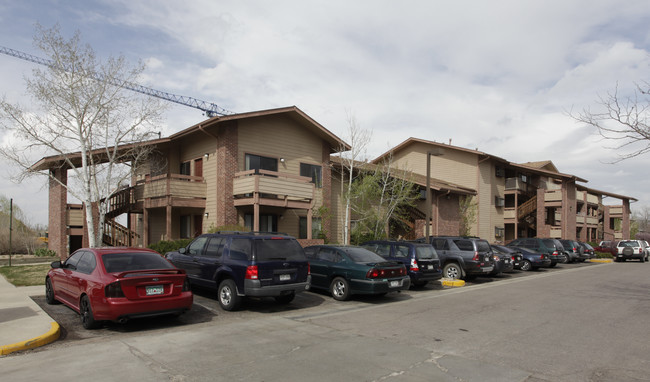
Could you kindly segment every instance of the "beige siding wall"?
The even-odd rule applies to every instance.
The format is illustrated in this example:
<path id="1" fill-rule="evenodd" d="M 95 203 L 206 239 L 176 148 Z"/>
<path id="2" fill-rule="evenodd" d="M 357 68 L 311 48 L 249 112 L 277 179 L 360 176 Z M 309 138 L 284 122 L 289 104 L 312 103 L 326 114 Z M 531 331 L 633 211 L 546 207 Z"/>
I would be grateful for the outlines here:
<path id="1" fill-rule="evenodd" d="M 300 162 L 322 166 L 322 140 L 311 131 L 297 124 L 290 119 L 282 116 L 274 116 L 263 119 L 247 119 L 240 122 L 238 130 L 238 141 L 239 145 L 238 154 L 238 165 L 239 171 L 245 170 L 245 154 L 254 154 L 278 159 L 278 172 L 291 174 L 300 175 Z M 322 188 L 316 188 L 316 209 L 322 204 Z M 285 158 L 284 163 L 280 162 L 280 158 Z"/>
<path id="2" fill-rule="evenodd" d="M 503 217 L 503 207 L 496 207 L 495 201 L 495 197 L 505 198 L 505 183 L 504 178 L 496 177 L 495 165 L 493 161 L 487 161 L 479 164 L 479 170 L 480 174 L 479 181 L 478 199 L 479 203 L 478 228 L 478 236 L 491 242 L 497 241 L 495 234 L 495 227 L 499 227 L 504 228 Z"/>
<path id="3" fill-rule="evenodd" d="M 467 187 L 477 189 L 477 175 L 478 155 L 449 148 L 444 148 L 444 154 L 440 156 L 431 156 L 431 177 L 458 184 Z M 394 167 L 403 168 L 407 168 L 412 171 L 419 174 L 426 175 L 426 154 L 432 147 L 423 143 L 415 143 L 408 146 L 407 149 L 393 155 Z"/>
<path id="4" fill-rule="evenodd" d="M 165 213 L 165 209 L 159 208 L 149 210 L 148 219 L 149 227 L 148 225 L 150 243 L 155 243 L 165 239 L 166 223 Z"/>

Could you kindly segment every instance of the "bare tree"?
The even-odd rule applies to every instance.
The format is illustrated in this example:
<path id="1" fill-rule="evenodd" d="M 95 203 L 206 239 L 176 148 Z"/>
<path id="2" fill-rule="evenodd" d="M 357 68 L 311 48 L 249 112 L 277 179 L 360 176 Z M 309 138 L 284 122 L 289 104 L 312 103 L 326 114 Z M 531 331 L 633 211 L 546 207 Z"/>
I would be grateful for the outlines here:
<path id="1" fill-rule="evenodd" d="M 617 162 L 644 154 L 650 151 L 650 84 L 646 82 L 637 85 L 631 96 L 626 96 L 619 94 L 618 86 L 611 92 L 599 97 L 597 111 L 587 108 L 577 114 L 570 114 L 575 120 L 585 123 L 596 128 L 601 136 L 605 139 L 616 143 L 610 148 L 619 150 Z"/>
<path id="2" fill-rule="evenodd" d="M 58 25 L 50 29 L 45 29 L 39 25 L 33 42 L 51 61 L 52 65 L 43 69 L 35 69 L 31 78 L 25 78 L 27 92 L 39 108 L 35 110 L 29 110 L 17 105 L 11 104 L 4 99 L 0 103 L 0 125 L 12 135 L 13 143 L 0 148 L 0 153 L 21 170 L 14 178 L 19 181 L 28 176 L 45 175 L 58 182 L 52 174 L 33 170 L 34 159 L 40 156 L 58 159 L 61 169 L 71 172 L 71 182 L 64 184 L 69 194 L 83 202 L 85 207 L 90 247 L 100 245 L 108 199 L 117 189 L 117 185 L 129 182 L 131 175 L 130 165 L 134 167 L 149 154 L 149 147 L 140 143 L 157 136 L 153 127 L 159 122 L 163 106 L 159 100 L 138 94 L 124 88 L 120 84 L 136 82 L 144 69 L 144 65 L 128 66 L 123 56 L 100 62 L 90 46 L 82 43 L 78 32 L 69 40 L 63 39 Z"/>
<path id="3" fill-rule="evenodd" d="M 406 170 L 393 167 L 392 157 L 390 153 L 381 164 L 372 166 L 360 171 L 359 179 L 353 183 L 351 195 L 351 205 L 356 221 L 354 237 L 368 239 L 379 239 L 391 237 L 391 225 L 398 224 L 407 217 L 407 207 L 413 207 L 420 196 L 418 187 L 412 181 L 412 173 Z"/>
<path id="4" fill-rule="evenodd" d="M 350 150 L 345 151 L 344 147 L 340 147 L 342 170 L 342 183 L 344 203 L 344 214 L 342 223 L 343 229 L 343 244 L 349 244 L 349 235 L 351 204 L 351 192 L 356 170 L 366 153 L 367 147 L 371 139 L 372 134 L 371 131 L 363 129 L 359 126 L 355 117 L 348 111 L 347 116 L 348 129 L 346 138 L 350 146 Z"/>

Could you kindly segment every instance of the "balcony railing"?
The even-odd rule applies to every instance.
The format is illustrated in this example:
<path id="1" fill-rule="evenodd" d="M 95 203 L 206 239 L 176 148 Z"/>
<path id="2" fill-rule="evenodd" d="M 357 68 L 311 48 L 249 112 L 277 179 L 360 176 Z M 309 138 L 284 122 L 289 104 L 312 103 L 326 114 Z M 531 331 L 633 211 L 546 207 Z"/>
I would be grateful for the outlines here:
<path id="1" fill-rule="evenodd" d="M 138 200 L 145 198 L 175 197 L 178 198 L 206 198 L 206 185 L 203 177 L 175 174 L 163 175 L 147 178 L 143 182 L 139 182 L 137 188 L 135 195 Z"/>
<path id="2" fill-rule="evenodd" d="M 508 191 L 520 191 L 527 192 L 530 190 L 530 186 L 526 183 L 520 178 L 518 177 L 514 177 L 516 178 L 508 178 L 506 179 L 505 190 Z"/>
<path id="3" fill-rule="evenodd" d="M 609 208 L 609 212 L 610 218 L 613 217 L 622 217 L 623 213 L 623 207 L 621 206 L 610 206 Z"/>
<path id="4" fill-rule="evenodd" d="M 560 190 L 553 190 L 551 191 L 546 191 L 544 197 L 544 201 L 547 202 L 561 202 L 562 200 L 562 191 Z"/>
<path id="5" fill-rule="evenodd" d="M 315 185 L 311 182 L 311 178 L 307 177 L 264 170 L 249 170 L 236 173 L 233 182 L 233 195 L 237 197 L 251 197 L 255 194 L 268 198 L 273 198 L 297 201 L 311 201 L 314 197 L 315 189 Z"/>

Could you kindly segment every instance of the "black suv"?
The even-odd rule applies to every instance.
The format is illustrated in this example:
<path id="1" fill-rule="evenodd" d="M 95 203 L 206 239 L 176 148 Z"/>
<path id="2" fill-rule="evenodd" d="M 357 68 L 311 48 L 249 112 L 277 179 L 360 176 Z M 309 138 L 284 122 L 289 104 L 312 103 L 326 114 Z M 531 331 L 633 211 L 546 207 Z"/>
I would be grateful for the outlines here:
<path id="1" fill-rule="evenodd" d="M 432 236 L 429 241 L 435 249 L 437 253 L 443 268 L 442 276 L 451 279 L 462 279 L 478 275 L 486 275 L 493 271 L 495 265 L 494 263 L 493 252 L 488 242 L 479 238 L 451 236 L 447 237 L 439 236 Z M 422 238 L 417 241 L 426 241 Z"/>
<path id="2" fill-rule="evenodd" d="M 164 256 L 177 267 L 185 270 L 191 284 L 202 287 L 216 290 L 219 303 L 224 310 L 232 311 L 239 308 L 244 296 L 273 297 L 280 303 L 289 303 L 294 299 L 295 294 L 309 289 L 310 281 L 309 265 L 302 247 L 294 238 L 285 234 L 262 232 L 232 232 L 228 231 L 200 235 L 185 248 L 181 248 L 177 251 L 169 252 Z"/>
<path id="3" fill-rule="evenodd" d="M 558 239 L 548 238 L 517 238 L 506 245 L 509 247 L 522 247 L 534 250 L 543 253 L 548 254 L 551 260 L 551 264 L 550 267 L 554 267 L 557 263 L 566 262 L 567 256 L 564 252 L 564 248 Z"/>
<path id="4" fill-rule="evenodd" d="M 411 285 L 420 287 L 425 285 L 430 281 L 439 280 L 442 276 L 440 261 L 435 250 L 430 244 L 387 240 L 368 241 L 360 246 L 371 251 L 386 259 L 402 262 L 405 266 L 411 281 Z"/>

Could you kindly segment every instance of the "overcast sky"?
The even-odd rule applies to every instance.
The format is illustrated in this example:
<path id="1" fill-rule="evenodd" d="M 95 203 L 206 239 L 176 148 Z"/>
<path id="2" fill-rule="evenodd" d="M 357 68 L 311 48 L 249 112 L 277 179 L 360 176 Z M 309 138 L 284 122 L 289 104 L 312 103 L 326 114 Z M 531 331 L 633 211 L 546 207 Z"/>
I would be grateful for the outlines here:
<path id="1" fill-rule="evenodd" d="M 650 80 L 650 4 L 645 0 L 477 1 L 288 1 L 146 0 L 18 1 L 0 0 L 0 45 L 39 56 L 44 55 L 32 45 L 36 22 L 48 29 L 58 23 L 67 39 L 78 29 L 100 58 L 123 55 L 134 64 L 140 59 L 148 65 L 142 84 L 156 89 L 213 102 L 228 110 L 243 112 L 295 105 L 334 133 L 346 139 L 348 113 L 354 115 L 360 126 L 374 134 L 367 154 L 371 159 L 410 137 L 443 142 L 488 153 L 515 162 L 552 160 L 560 171 L 590 180 L 586 186 L 640 199 L 631 209 L 650 206 L 650 177 L 647 172 L 648 155 L 615 164 L 617 151 L 609 149 L 614 143 L 601 140 L 594 129 L 576 122 L 567 113 L 597 106 L 597 97 L 615 89 L 626 92 L 640 82 Z M 12 199 L 25 212 L 30 223 L 47 224 L 47 194 L 45 178 L 16 185 L 8 180 L 12 168 L 0 166 L 0 194 Z M 0 95 L 11 101 L 26 103 L 24 80 L 36 65 L 0 54 Z M 163 136 L 178 131 L 205 119 L 199 110 L 172 104 L 167 111 Z M 7 142 L 6 133 L 0 130 L 0 142 Z"/>

